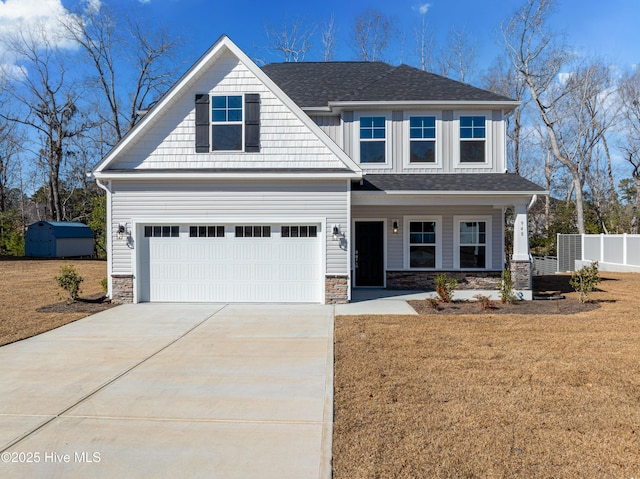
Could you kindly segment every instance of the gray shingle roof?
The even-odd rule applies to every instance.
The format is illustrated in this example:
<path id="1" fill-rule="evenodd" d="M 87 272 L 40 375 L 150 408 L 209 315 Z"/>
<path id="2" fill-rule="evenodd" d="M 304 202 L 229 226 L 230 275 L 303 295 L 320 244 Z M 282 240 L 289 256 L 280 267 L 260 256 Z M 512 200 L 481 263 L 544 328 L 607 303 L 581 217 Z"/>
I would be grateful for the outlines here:
<path id="1" fill-rule="evenodd" d="M 428 191 L 439 192 L 450 191 L 495 193 L 524 192 L 535 194 L 542 194 L 545 190 L 534 183 L 515 174 L 505 173 L 453 173 L 447 174 L 368 174 L 363 177 L 362 184 L 358 181 L 353 183 L 352 190 L 369 192 L 380 191 Z"/>
<path id="2" fill-rule="evenodd" d="M 482 101 L 495 102 L 514 101 L 510 98 L 405 65 L 395 66 L 380 62 L 291 62 L 268 64 L 261 68 L 299 107 L 326 107 L 330 101 L 461 101 Z"/>

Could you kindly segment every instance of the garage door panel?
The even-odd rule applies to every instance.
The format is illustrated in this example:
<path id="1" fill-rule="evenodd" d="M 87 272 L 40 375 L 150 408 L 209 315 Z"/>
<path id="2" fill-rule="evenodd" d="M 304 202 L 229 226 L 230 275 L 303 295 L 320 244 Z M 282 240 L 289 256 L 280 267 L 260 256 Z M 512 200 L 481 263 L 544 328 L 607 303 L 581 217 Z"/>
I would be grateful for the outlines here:
<path id="1" fill-rule="evenodd" d="M 273 302 L 322 302 L 321 240 L 319 236 L 303 238 L 279 237 L 279 225 L 270 225 L 270 237 L 236 238 L 229 234 L 225 237 L 192 237 L 184 233 L 190 230 L 184 227 L 179 237 L 163 238 L 154 237 L 146 238 L 148 255 L 149 301 Z M 234 231 L 233 226 L 226 231 Z"/>

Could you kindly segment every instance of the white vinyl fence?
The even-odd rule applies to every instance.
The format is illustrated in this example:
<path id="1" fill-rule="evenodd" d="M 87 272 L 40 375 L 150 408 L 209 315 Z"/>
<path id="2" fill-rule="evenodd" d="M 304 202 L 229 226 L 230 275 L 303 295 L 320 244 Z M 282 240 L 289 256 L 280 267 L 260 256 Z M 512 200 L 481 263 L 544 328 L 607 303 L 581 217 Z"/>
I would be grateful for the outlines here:
<path id="1" fill-rule="evenodd" d="M 602 234 L 600 235 L 582 235 L 582 256 L 581 261 L 576 261 L 576 268 L 594 261 L 599 261 L 599 269 L 606 271 L 640 271 L 640 235 L 606 235 Z"/>
<path id="2" fill-rule="evenodd" d="M 546 256 L 542 257 L 534 257 L 533 275 L 543 275 L 576 271 L 585 265 L 598 260 L 600 270 L 616 272 L 640 272 L 640 235 L 603 235 L 557 234 L 557 257 Z"/>

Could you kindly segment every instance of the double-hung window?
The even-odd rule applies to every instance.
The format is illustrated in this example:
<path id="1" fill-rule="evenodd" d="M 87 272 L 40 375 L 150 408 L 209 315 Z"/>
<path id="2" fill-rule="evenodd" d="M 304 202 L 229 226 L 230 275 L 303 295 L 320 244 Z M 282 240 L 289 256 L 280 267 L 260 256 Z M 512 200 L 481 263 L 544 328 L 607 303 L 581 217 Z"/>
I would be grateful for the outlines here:
<path id="1" fill-rule="evenodd" d="M 360 157 L 360 163 L 375 164 L 386 163 L 386 117 L 382 116 L 362 116 L 359 120 Z"/>
<path id="2" fill-rule="evenodd" d="M 243 98 L 239 95 L 231 95 L 227 96 L 211 96 L 211 143 L 213 151 L 242 151 L 243 147 Z"/>
<path id="3" fill-rule="evenodd" d="M 409 135 L 410 139 L 409 156 L 409 164 L 424 163 L 436 163 L 436 120 L 435 116 L 411 116 L 409 119 Z"/>
<path id="4" fill-rule="evenodd" d="M 441 217 L 404 217 L 404 224 L 406 225 L 405 232 L 405 267 L 412 269 L 432 269 L 441 267 Z"/>
<path id="5" fill-rule="evenodd" d="M 458 229 L 458 253 L 459 263 L 458 267 L 461 269 L 486 269 L 489 265 L 489 243 L 490 229 L 488 221 L 480 220 L 462 220 L 457 221 Z"/>
<path id="6" fill-rule="evenodd" d="M 460 126 L 460 163 L 485 163 L 486 159 L 486 118 L 483 116 L 460 116 L 459 120 Z"/>

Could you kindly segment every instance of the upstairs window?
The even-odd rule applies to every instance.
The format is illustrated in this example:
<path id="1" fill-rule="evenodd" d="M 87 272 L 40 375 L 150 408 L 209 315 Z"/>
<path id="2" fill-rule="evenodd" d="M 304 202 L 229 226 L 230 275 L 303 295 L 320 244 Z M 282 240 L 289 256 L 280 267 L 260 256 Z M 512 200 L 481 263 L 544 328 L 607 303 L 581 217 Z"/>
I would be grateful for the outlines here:
<path id="1" fill-rule="evenodd" d="M 360 142 L 360 163 L 371 163 L 373 164 L 386 163 L 386 118 L 383 116 L 367 116 L 365 117 L 360 117 L 360 128 L 359 132 Z"/>
<path id="2" fill-rule="evenodd" d="M 219 95 L 199 94 L 195 95 L 195 149 L 197 153 L 224 152 L 260 152 L 260 94 L 246 93 L 242 95 Z"/>
<path id="3" fill-rule="evenodd" d="M 460 163 L 485 163 L 486 137 L 486 120 L 484 116 L 460 116 Z"/>
<path id="4" fill-rule="evenodd" d="M 436 163 L 436 118 L 433 116 L 412 116 L 409 120 L 410 145 L 409 160 L 410 163 Z"/>
<path id="5" fill-rule="evenodd" d="M 241 151 L 243 148 L 243 105 L 242 96 L 211 96 L 211 143 L 213 151 Z"/>

